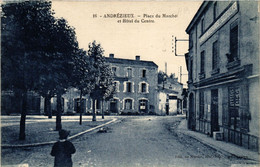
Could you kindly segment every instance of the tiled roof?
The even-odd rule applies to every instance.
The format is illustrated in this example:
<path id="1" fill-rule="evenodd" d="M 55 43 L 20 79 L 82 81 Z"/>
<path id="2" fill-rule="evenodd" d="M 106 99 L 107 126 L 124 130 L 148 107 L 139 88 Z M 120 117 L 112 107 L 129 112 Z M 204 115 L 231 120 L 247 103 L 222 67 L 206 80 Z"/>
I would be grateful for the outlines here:
<path id="1" fill-rule="evenodd" d="M 105 57 L 105 60 L 110 63 L 125 64 L 133 65 L 148 66 L 153 66 L 157 68 L 159 68 L 157 67 L 159 66 L 152 61 L 133 60 L 129 59 L 115 58 Z"/>

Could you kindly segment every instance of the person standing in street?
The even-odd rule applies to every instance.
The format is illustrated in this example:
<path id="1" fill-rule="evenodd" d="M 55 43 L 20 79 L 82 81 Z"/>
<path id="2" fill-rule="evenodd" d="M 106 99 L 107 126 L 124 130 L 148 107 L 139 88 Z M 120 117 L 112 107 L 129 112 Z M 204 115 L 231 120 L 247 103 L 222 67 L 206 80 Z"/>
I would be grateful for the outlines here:
<path id="1" fill-rule="evenodd" d="M 59 138 L 60 140 L 55 143 L 54 144 L 51 151 L 51 155 L 55 157 L 54 162 L 54 167 L 72 167 L 73 165 L 71 155 L 75 153 L 76 151 L 75 147 L 74 146 L 71 142 L 67 140 L 68 137 L 70 132 L 66 130 L 63 129 L 59 131 Z"/>

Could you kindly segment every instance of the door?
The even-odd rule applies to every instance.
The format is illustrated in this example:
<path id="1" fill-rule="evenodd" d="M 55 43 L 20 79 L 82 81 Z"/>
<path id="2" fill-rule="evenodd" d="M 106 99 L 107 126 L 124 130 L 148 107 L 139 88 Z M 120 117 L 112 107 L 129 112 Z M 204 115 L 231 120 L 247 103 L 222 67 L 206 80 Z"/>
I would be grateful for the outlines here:
<path id="1" fill-rule="evenodd" d="M 117 105 L 117 101 L 118 100 L 114 99 L 110 102 L 110 111 L 113 113 L 118 113 L 118 110 L 117 107 L 118 109 Z"/>
<path id="2" fill-rule="evenodd" d="M 215 131 L 219 131 L 218 115 L 218 89 L 213 89 L 215 90 L 211 90 L 211 136 L 213 136 L 213 132 Z"/>
<path id="3" fill-rule="evenodd" d="M 142 112 L 147 113 L 148 109 L 147 105 L 148 107 L 148 101 L 146 100 L 139 100 L 139 111 Z"/>
<path id="4" fill-rule="evenodd" d="M 169 115 L 169 104 L 166 104 L 166 115 Z"/>
<path id="5" fill-rule="evenodd" d="M 194 100 L 193 93 L 191 93 L 189 97 L 189 103 L 188 118 L 188 128 L 192 130 L 195 130 L 196 128 L 196 123 L 194 109 Z"/>

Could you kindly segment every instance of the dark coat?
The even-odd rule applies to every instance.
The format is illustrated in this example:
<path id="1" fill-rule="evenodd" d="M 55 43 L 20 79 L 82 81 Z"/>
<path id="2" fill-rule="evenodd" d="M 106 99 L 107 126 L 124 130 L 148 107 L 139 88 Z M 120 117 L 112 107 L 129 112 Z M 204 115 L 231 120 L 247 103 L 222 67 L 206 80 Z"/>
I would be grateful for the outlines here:
<path id="1" fill-rule="evenodd" d="M 71 154 L 73 154 L 77 151 L 76 150 L 74 146 L 71 142 L 66 140 L 66 141 L 63 142 L 59 141 L 54 144 L 52 148 L 51 155 L 54 156 L 55 156 L 54 167 L 72 167 L 72 161 Z"/>

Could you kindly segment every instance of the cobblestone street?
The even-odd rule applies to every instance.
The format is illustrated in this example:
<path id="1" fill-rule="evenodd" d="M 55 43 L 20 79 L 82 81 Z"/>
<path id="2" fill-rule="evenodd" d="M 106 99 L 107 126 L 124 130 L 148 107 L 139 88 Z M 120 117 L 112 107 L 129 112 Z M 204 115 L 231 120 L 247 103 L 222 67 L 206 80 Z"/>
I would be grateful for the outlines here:
<path id="1" fill-rule="evenodd" d="M 95 166 L 100 167 L 109 166 L 113 167 L 118 166 L 163 166 L 230 166 L 233 164 L 256 165 L 256 162 L 248 159 L 243 159 L 233 156 L 228 156 L 223 154 L 217 150 L 211 148 L 195 139 L 180 132 L 177 128 L 183 117 L 169 116 L 165 117 L 145 116 L 139 117 L 132 116 L 128 117 L 123 117 L 122 121 L 111 125 L 106 126 L 108 132 L 104 133 L 99 133 L 95 131 L 83 135 L 77 138 L 72 140 L 77 150 L 73 157 L 74 166 Z M 45 146 L 18 149 L 2 149 L 2 165 L 29 164 L 29 166 L 52 166 L 53 164 L 54 158 L 50 156 L 51 145 Z"/>

